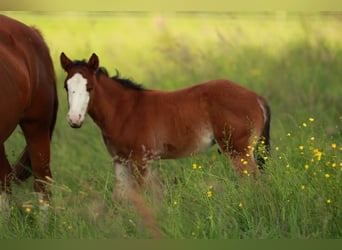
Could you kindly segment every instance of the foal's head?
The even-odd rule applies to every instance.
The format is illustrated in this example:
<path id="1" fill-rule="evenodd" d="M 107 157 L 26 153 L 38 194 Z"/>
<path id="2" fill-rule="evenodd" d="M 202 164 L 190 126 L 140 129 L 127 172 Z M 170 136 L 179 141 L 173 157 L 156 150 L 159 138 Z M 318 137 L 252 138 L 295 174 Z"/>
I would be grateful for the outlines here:
<path id="1" fill-rule="evenodd" d="M 64 86 L 67 92 L 68 96 L 69 111 L 67 115 L 67 119 L 71 127 L 76 128 L 81 127 L 87 111 L 90 98 L 90 93 L 93 88 L 96 77 L 96 72 L 99 66 L 99 60 L 96 54 L 93 53 L 89 59 L 88 62 L 84 61 L 72 61 L 63 53 L 61 53 L 60 58 L 61 65 L 63 69 L 67 72 L 67 76 L 64 83 Z"/>

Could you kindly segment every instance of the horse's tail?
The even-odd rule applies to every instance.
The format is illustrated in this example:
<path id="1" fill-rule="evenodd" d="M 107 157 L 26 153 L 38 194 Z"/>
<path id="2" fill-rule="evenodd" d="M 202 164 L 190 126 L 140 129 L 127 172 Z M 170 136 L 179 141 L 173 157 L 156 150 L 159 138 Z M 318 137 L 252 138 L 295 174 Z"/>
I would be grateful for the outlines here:
<path id="1" fill-rule="evenodd" d="M 19 159 L 15 164 L 13 168 L 15 179 L 18 183 L 24 181 L 32 175 L 32 169 L 31 162 L 27 145 L 26 145 Z M 55 126 L 57 117 L 58 105 L 58 100 L 56 86 L 56 79 L 54 75 L 54 83 L 53 81 L 54 89 L 54 100 L 52 113 L 52 117 L 49 130 L 50 130 L 50 141 L 52 138 L 53 133 Z"/>
<path id="2" fill-rule="evenodd" d="M 263 141 L 262 145 L 264 145 L 263 150 L 262 154 L 261 155 L 259 151 L 257 157 L 257 162 L 260 168 L 262 168 L 262 166 L 265 162 L 264 155 L 269 155 L 271 147 L 270 146 L 270 130 L 271 114 L 271 110 L 269 105 L 266 100 L 263 97 L 259 96 L 258 101 L 263 113 L 264 121 L 263 130 L 262 128 L 261 136 L 260 140 Z"/>

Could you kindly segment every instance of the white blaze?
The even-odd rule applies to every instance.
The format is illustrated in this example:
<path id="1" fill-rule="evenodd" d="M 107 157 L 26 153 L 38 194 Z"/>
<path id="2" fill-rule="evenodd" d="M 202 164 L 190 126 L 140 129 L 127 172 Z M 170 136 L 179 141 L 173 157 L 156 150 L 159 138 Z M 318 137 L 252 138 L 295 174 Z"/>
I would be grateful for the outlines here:
<path id="1" fill-rule="evenodd" d="M 68 94 L 69 110 L 67 118 L 68 122 L 72 125 L 75 125 L 80 126 L 82 123 L 86 114 L 89 100 L 89 93 L 87 90 L 87 79 L 84 78 L 80 73 L 76 73 L 69 79 L 67 81 Z"/>

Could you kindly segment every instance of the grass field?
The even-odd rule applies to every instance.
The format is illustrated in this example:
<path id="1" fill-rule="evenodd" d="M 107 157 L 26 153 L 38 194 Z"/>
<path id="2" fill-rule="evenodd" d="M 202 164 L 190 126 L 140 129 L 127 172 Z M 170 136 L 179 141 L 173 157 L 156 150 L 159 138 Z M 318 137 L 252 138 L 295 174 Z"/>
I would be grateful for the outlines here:
<path id="1" fill-rule="evenodd" d="M 162 15 L 141 13 L 132 14 L 110 13 L 43 13 L 3 12 L 8 15 L 40 29 L 49 45 L 57 74 L 60 105 L 57 124 L 52 144 L 52 171 L 55 182 L 51 187 L 54 197 L 47 215 L 41 216 L 36 203 L 32 187 L 32 179 L 20 186 L 15 186 L 9 209 L 9 220 L 0 216 L 0 238 L 88 238 L 92 239 L 113 238 L 149 238 L 148 231 L 144 230 L 141 221 L 131 208 L 118 206 L 111 201 L 114 173 L 110 158 L 103 144 L 99 130 L 88 116 L 80 130 L 72 130 L 66 122 L 67 104 L 63 84 L 65 75 L 59 64 L 59 55 L 63 51 L 72 59 L 88 58 L 92 52 L 97 52 L 101 64 L 113 75 L 118 68 L 124 77 L 129 77 L 149 88 L 170 90 L 217 78 L 230 79 L 261 94 L 268 99 L 272 110 L 271 136 L 272 154 L 267 160 L 265 173 L 256 180 L 250 177 L 247 171 L 244 178 L 237 177 L 229 162 L 213 148 L 207 153 L 184 159 L 157 161 L 151 167 L 157 178 L 158 191 L 153 194 L 146 192 L 145 199 L 154 211 L 159 225 L 167 238 L 176 239 L 314 239 L 341 238 L 342 234 L 342 178 L 342 15 L 268 13 L 260 14 L 166 14 Z M 25 143 L 21 133 L 18 129 L 6 143 L 8 158 L 14 163 Z M 46 223 L 40 222 L 43 216 Z"/>

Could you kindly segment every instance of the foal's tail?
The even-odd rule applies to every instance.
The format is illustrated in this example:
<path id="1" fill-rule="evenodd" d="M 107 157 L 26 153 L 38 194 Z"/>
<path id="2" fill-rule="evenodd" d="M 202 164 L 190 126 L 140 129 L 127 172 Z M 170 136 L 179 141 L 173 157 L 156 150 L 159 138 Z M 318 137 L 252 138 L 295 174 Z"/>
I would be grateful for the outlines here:
<path id="1" fill-rule="evenodd" d="M 264 120 L 264 124 L 263 129 L 261 135 L 261 139 L 264 143 L 263 142 L 265 154 L 268 155 L 270 152 L 271 147 L 270 146 L 270 132 L 271 112 L 270 107 L 268 104 L 265 98 L 259 96 L 258 99 L 259 104 L 263 112 Z M 258 154 L 257 158 L 257 162 L 260 168 L 262 168 L 262 166 L 265 162 L 263 155 Z"/>

